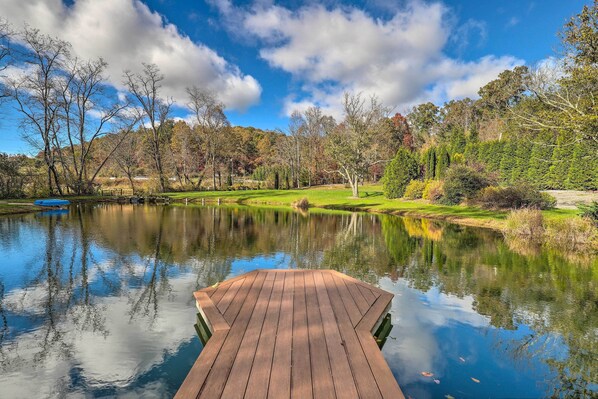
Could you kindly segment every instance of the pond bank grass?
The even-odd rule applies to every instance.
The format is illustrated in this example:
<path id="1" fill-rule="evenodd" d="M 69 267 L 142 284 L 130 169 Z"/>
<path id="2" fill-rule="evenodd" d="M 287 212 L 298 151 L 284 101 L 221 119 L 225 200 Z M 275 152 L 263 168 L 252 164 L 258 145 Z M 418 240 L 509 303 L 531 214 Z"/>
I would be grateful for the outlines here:
<path id="1" fill-rule="evenodd" d="M 540 210 L 523 208 L 511 212 L 507 218 L 503 232 L 508 241 L 520 248 L 527 247 L 531 248 L 543 245 L 553 248 L 559 251 L 566 252 L 578 251 L 591 253 L 598 252 L 598 228 L 588 218 L 576 217 L 565 218 L 561 217 L 545 218 Z"/>
<path id="2" fill-rule="evenodd" d="M 0 216 L 6 215 L 17 214 L 21 214 L 33 212 L 37 212 L 43 210 L 43 208 L 36 206 L 31 203 L 23 202 L 7 202 L 5 203 L 0 203 Z"/>
<path id="3" fill-rule="evenodd" d="M 203 202 L 208 203 L 232 203 L 257 206 L 269 205 L 290 207 L 304 199 L 312 210 L 316 208 L 339 211 L 350 211 L 392 214 L 396 215 L 441 220 L 467 225 L 501 229 L 508 213 L 500 211 L 490 211 L 468 206 L 449 206 L 432 204 L 424 200 L 417 200 L 385 199 L 380 185 L 366 185 L 361 189 L 360 198 L 351 198 L 351 190 L 340 187 L 321 187 L 306 189 L 284 190 L 213 191 L 171 193 L 165 194 L 175 200 L 199 203 Z"/>

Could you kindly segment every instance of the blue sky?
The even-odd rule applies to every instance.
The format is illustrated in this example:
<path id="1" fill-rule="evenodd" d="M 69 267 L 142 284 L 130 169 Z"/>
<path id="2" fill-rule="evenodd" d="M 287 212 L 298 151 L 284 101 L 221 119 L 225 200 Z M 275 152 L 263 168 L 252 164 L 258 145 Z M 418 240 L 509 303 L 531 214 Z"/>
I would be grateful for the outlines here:
<path id="1" fill-rule="evenodd" d="M 313 1 L 147 0 L 142 3 L 138 0 L 0 0 L 2 15 L 18 28 L 25 22 L 46 32 L 73 42 L 74 50 L 83 57 L 104 57 L 110 64 L 109 73 L 111 82 L 119 90 L 123 68 L 136 70 L 142 61 L 157 63 L 166 75 L 165 92 L 181 105 L 176 111 L 176 117 L 186 118 L 184 87 L 194 84 L 218 92 L 228 109 L 227 113 L 232 124 L 270 129 L 285 126 L 289 112 L 315 104 L 336 117 L 340 116 L 340 96 L 345 89 L 378 95 L 384 103 L 402 112 L 415 104 L 425 101 L 440 103 L 450 99 L 474 96 L 478 88 L 503 70 L 523 63 L 532 65 L 554 55 L 559 43 L 557 32 L 568 18 L 578 12 L 590 0 L 480 1 L 368 0 L 355 2 Z M 8 104 L 2 110 L 4 116 L 0 122 L 0 151 L 13 152 L 29 151 L 17 132 L 18 117 Z"/>

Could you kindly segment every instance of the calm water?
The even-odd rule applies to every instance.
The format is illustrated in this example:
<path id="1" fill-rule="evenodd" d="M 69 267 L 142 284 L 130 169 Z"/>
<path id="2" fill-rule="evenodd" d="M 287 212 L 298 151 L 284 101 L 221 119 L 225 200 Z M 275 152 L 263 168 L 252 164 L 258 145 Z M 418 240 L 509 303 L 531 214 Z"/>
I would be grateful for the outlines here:
<path id="1" fill-rule="evenodd" d="M 256 268 L 334 268 L 395 293 L 392 311 L 394 328 L 382 351 L 406 396 L 414 398 L 486 398 L 593 397 L 598 379 L 598 260 L 575 255 L 564 256 L 507 243 L 492 231 L 390 216 L 353 214 L 327 215 L 238 208 L 98 205 L 72 208 L 67 214 L 51 213 L 0 218 L 0 398 L 48 397 L 172 397 L 202 348 L 193 328 L 195 313 L 192 291 Z M 434 373 L 433 377 L 423 377 L 422 372 Z"/>

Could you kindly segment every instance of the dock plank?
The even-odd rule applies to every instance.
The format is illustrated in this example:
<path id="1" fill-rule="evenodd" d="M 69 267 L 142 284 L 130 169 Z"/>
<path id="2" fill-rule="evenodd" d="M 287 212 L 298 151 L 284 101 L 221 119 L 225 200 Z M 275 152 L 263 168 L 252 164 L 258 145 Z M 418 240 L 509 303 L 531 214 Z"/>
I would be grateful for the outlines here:
<path id="1" fill-rule="evenodd" d="M 357 389 L 346 352 L 345 345 L 340 333 L 339 327 L 330 299 L 329 294 L 324 282 L 323 273 L 315 273 L 314 277 L 316 288 L 322 319 L 322 323 L 328 350 L 331 366 L 334 371 L 333 376 L 332 375 L 336 393 L 338 399 L 348 399 L 358 397 Z"/>
<path id="2" fill-rule="evenodd" d="M 373 304 L 373 303 L 377 298 L 377 296 L 369 289 L 361 285 L 356 285 L 358 289 L 359 289 L 369 305 Z"/>
<path id="3" fill-rule="evenodd" d="M 310 349 L 308 335 L 307 315 L 305 285 L 305 272 L 299 272 L 295 274 L 294 287 L 293 324 L 292 357 L 291 369 L 292 373 L 291 388 L 291 399 L 300 399 L 312 397 L 312 386 L 310 360 Z"/>
<path id="4" fill-rule="evenodd" d="M 263 399 L 267 398 L 269 384 L 272 367 L 272 362 L 274 351 L 273 339 L 275 339 L 277 333 L 282 294 L 285 278 L 285 273 L 276 273 L 273 290 L 268 307 L 267 311 L 251 371 L 245 394 L 246 398 Z"/>
<path id="5" fill-rule="evenodd" d="M 333 275 L 328 277 L 330 277 L 336 286 L 338 292 L 340 296 L 345 309 L 350 319 L 352 326 L 356 326 L 359 321 L 361 320 L 362 316 L 352 296 L 347 288 L 343 279 L 335 275 Z"/>
<path id="6" fill-rule="evenodd" d="M 274 283 L 273 275 L 267 274 L 252 315 L 242 340 L 241 345 L 242 350 L 238 351 L 230 374 L 228 378 L 230 381 L 225 387 L 223 393 L 223 397 L 234 399 L 238 399 L 243 398 L 249 376 L 254 359 L 259 337 L 260 337 L 264 319 Z"/>
<path id="7" fill-rule="evenodd" d="M 252 279 L 248 278 L 244 280 L 244 284 L 242 288 L 247 288 L 248 295 L 244 298 L 242 308 L 238 318 L 232 326 L 213 366 L 198 397 L 208 399 L 221 397 L 226 384 L 230 381 L 229 376 L 232 366 L 240 347 L 240 345 L 263 283 L 265 279 L 265 273 L 260 273 Z M 249 290 L 248 281 L 252 283 L 253 290 Z"/>
<path id="8" fill-rule="evenodd" d="M 385 398 L 404 398 L 402 393 L 372 334 L 390 307 L 394 295 L 333 270 L 257 270 L 194 293 L 197 305 L 212 335 L 176 394 L 176 398 L 278 399 L 311 398 L 322 399 Z"/>
<path id="9" fill-rule="evenodd" d="M 332 399 L 336 398 L 335 390 L 333 382 L 328 350 L 325 337 L 322 318 L 320 310 L 320 305 L 317 296 L 314 273 L 305 274 L 305 289 L 307 313 L 308 325 L 308 332 L 310 351 L 313 395 L 314 399 Z"/>
<path id="10" fill-rule="evenodd" d="M 230 285 L 221 299 L 217 302 L 217 306 L 221 313 L 225 314 L 228 308 L 239 291 L 245 280 L 246 279 L 241 279 L 236 281 Z M 214 297 L 217 296 L 215 292 Z M 223 289 L 224 292 L 224 286 Z"/>
<path id="11" fill-rule="evenodd" d="M 278 328 L 276 338 L 272 368 L 268 394 L 268 398 L 290 398 L 291 382 L 292 337 L 293 319 L 294 273 L 286 273 L 280 312 Z"/>
<path id="12" fill-rule="evenodd" d="M 372 373 L 356 333 L 353 322 L 345 306 L 344 299 L 339 292 L 339 286 L 335 280 L 336 276 L 328 275 L 324 275 L 324 280 L 337 320 L 351 369 L 360 396 L 373 399 L 381 398 L 381 394 Z"/>

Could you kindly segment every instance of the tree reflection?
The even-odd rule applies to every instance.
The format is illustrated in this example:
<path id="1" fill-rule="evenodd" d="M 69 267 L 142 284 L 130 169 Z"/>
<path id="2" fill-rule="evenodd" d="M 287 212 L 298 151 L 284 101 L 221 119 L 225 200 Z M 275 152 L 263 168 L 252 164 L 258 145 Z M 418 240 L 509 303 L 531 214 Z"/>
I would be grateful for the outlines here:
<path id="1" fill-rule="evenodd" d="M 129 323 L 142 323 L 149 328 L 160 318 L 162 305 L 173 299 L 173 278 L 181 274 L 191 275 L 194 290 L 217 283 L 231 274 L 235 260 L 284 254 L 280 267 L 333 268 L 374 284 L 382 277 L 404 280 L 422 292 L 437 286 L 441 292 L 463 298 L 471 295 L 475 311 L 488 317 L 493 327 L 512 330 L 523 322 L 533 330 L 533 335 L 505 344 L 514 358 L 522 360 L 539 354 L 558 375 L 553 395 L 557 397 L 581 397 L 590 395 L 590 382 L 598 380 L 595 362 L 598 327 L 598 261 L 594 258 L 574 264 L 571 257 L 545 250 L 529 253 L 512 250 L 498 233 L 426 220 L 357 213 L 323 214 L 252 208 L 108 205 L 74 207 L 68 215 L 15 219 L 0 219 L 0 232 L 8 234 L 10 238 L 3 237 L 0 245 L 7 247 L 21 236 L 22 223 L 28 223 L 44 233 L 43 256 L 23 266 L 24 282 L 17 301 L 7 302 L 6 286 L 0 280 L 0 354 L 4 371 L 18 352 L 8 343 L 11 332 L 11 315 L 27 316 L 32 325 L 39 326 L 40 338 L 34 360 L 39 363 L 49 355 L 72 356 L 74 336 L 66 330 L 87 331 L 106 337 L 111 333 L 106 326 L 107 307 L 100 305 L 102 297 L 115 296 L 127 298 Z M 41 304 L 41 312 L 32 312 L 27 306 Z M 557 350 L 560 345 L 567 348 L 565 355 Z M 190 306 L 193 300 L 190 289 L 188 295 Z"/>

